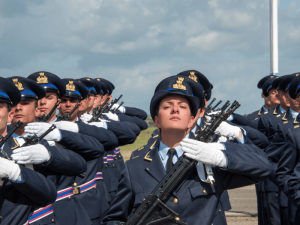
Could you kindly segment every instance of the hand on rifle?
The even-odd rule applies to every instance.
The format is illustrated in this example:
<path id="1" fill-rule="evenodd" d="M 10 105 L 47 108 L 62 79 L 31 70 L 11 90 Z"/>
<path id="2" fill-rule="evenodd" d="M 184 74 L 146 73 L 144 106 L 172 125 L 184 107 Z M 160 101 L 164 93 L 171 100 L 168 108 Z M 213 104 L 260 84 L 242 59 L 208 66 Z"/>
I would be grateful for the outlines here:
<path id="1" fill-rule="evenodd" d="M 50 154 L 46 148 L 41 144 L 35 144 L 37 145 L 33 145 L 25 147 L 18 148 L 14 150 L 12 156 L 11 154 L 11 158 L 19 164 L 41 164 L 46 162 L 50 160 Z"/>
<path id="2" fill-rule="evenodd" d="M 184 138 L 180 144 L 184 152 L 185 156 L 194 160 L 201 162 L 205 164 L 226 168 L 228 163 L 228 161 L 227 157 L 221 150 L 221 149 L 213 145 L 210 145 L 210 143 L 206 143 L 195 140 Z"/>
<path id="3" fill-rule="evenodd" d="M 42 122 L 38 122 L 36 123 L 30 123 L 25 126 L 24 131 L 29 134 L 35 134 L 39 137 L 40 136 L 50 128 L 53 125 L 48 123 Z M 59 129 L 56 128 L 48 134 L 42 139 L 44 139 L 48 141 L 55 141 L 57 142 L 61 140 L 61 134 L 59 130 Z"/>
<path id="4" fill-rule="evenodd" d="M 106 115 L 108 119 L 115 121 L 119 121 L 119 119 L 118 115 L 111 112 L 107 112 L 109 113 L 103 113 L 103 115 Z"/>
<path id="5" fill-rule="evenodd" d="M 93 116 L 93 115 L 85 113 L 79 118 L 85 123 L 88 123 L 91 119 Z"/>
<path id="6" fill-rule="evenodd" d="M 56 125 L 57 129 L 61 130 L 65 130 L 70 131 L 76 133 L 80 132 L 79 131 L 79 129 L 77 123 L 66 121 L 60 121 L 53 123 Z"/>
<path id="7" fill-rule="evenodd" d="M 0 178 L 8 178 L 10 180 L 14 181 L 19 177 L 20 173 L 20 169 L 19 165 L 17 165 L 14 161 L 10 160 L 0 157 Z"/>
<path id="8" fill-rule="evenodd" d="M 125 113 L 125 107 L 121 106 L 119 108 L 119 104 L 116 103 L 112 106 L 111 111 L 113 111 L 118 108 L 118 111 L 122 112 L 120 113 Z"/>
<path id="9" fill-rule="evenodd" d="M 218 128 L 217 128 L 215 133 L 220 135 L 223 136 L 230 138 L 238 139 L 242 138 L 242 133 L 240 127 L 235 126 L 228 123 L 224 121 L 223 121 Z"/>

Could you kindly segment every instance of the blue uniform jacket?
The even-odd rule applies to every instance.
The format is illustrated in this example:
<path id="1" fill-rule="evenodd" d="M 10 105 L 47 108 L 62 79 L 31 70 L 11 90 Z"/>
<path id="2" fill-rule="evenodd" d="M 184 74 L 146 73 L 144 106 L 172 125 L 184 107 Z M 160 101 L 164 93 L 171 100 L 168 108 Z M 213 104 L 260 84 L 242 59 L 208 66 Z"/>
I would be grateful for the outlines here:
<path id="1" fill-rule="evenodd" d="M 211 224 L 214 218 L 216 210 L 219 204 L 220 198 L 224 190 L 245 186 L 266 179 L 271 173 L 272 167 L 266 158 L 260 152 L 256 153 L 246 151 L 239 147 L 236 149 L 228 149 L 223 152 L 227 155 L 229 162 L 227 169 L 212 168 L 215 176 L 216 185 L 212 185 L 201 181 L 198 175 L 196 168 L 192 168 L 190 173 L 185 177 L 181 185 L 173 191 L 166 203 L 166 205 L 179 214 L 180 220 L 189 224 Z M 120 183 L 118 187 L 118 191 L 107 214 L 101 224 L 118 224 L 127 220 L 134 212 L 144 199 L 156 186 L 166 174 L 165 170 L 158 155 L 158 143 L 157 140 L 154 144 L 146 146 L 139 151 L 141 153 L 125 163 L 125 168 L 123 171 Z M 178 200 L 173 203 L 174 197 Z"/>

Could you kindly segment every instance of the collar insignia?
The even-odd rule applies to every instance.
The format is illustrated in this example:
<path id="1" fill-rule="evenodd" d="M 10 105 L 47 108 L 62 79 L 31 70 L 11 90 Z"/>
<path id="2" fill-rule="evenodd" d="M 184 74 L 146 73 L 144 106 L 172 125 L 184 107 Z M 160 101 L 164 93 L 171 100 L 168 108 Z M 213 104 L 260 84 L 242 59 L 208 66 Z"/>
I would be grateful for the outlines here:
<path id="1" fill-rule="evenodd" d="M 276 107 L 273 112 L 273 115 L 276 115 L 277 114 L 276 109 Z"/>
<path id="2" fill-rule="evenodd" d="M 286 114 L 287 113 L 285 113 L 282 119 L 284 121 L 288 120 L 285 118 Z"/>
<path id="3" fill-rule="evenodd" d="M 24 90 L 24 88 L 22 84 L 23 83 L 18 82 L 18 78 L 13 78 L 12 80 L 15 85 L 18 89 L 20 91 Z"/>
<path id="4" fill-rule="evenodd" d="M 74 83 L 73 85 L 74 81 L 69 81 L 69 82 L 66 86 L 66 90 L 69 91 L 73 91 L 74 93 L 75 89 L 75 87 Z"/>
<path id="5" fill-rule="evenodd" d="M 187 77 L 189 78 L 196 82 L 197 82 L 197 76 L 196 76 L 194 71 L 191 71 L 189 76 Z"/>
<path id="6" fill-rule="evenodd" d="M 16 145 L 15 146 L 10 149 L 13 150 L 19 147 L 20 146 L 15 137 L 13 137 L 13 139 Z"/>
<path id="7" fill-rule="evenodd" d="M 181 83 L 185 80 L 184 79 L 183 77 L 178 77 L 178 79 L 174 85 L 173 83 L 173 88 L 176 89 L 187 90 L 185 85 L 184 85 Z"/>
<path id="8" fill-rule="evenodd" d="M 44 75 L 44 72 L 40 72 L 38 78 L 37 76 L 37 80 L 36 78 L 38 84 L 47 84 L 48 82 L 48 77 Z"/>
<path id="9" fill-rule="evenodd" d="M 296 116 L 293 122 L 293 124 L 298 124 L 299 122 L 298 123 L 297 118 Z"/>
<path id="10" fill-rule="evenodd" d="M 258 113 L 259 117 L 261 114 L 261 108 Z"/>

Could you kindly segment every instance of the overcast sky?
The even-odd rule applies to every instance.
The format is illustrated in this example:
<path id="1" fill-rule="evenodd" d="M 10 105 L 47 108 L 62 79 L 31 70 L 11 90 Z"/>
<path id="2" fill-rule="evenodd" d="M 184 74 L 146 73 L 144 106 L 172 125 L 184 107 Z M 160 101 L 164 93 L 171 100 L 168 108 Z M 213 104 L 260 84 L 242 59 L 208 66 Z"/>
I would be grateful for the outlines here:
<path id="1" fill-rule="evenodd" d="M 149 112 L 149 103 L 156 85 L 164 78 L 188 69 L 195 69 L 205 74 L 214 86 L 213 97 L 224 100 L 238 100 L 242 105 L 239 113 L 249 113 L 260 108 L 263 102 L 260 96 L 261 91 L 255 87 L 259 79 L 270 73 L 269 38 L 269 0 L 200 0 L 86 0 L 0 0 L 0 74 L 4 77 L 17 75 L 26 77 L 31 73 L 41 70 L 52 72 L 63 78 L 97 77 L 109 79 L 116 86 L 115 97 L 122 93 L 125 105 L 139 107 Z M 279 8 L 279 74 L 283 75 L 300 71 L 300 0 L 281 0 Z"/>

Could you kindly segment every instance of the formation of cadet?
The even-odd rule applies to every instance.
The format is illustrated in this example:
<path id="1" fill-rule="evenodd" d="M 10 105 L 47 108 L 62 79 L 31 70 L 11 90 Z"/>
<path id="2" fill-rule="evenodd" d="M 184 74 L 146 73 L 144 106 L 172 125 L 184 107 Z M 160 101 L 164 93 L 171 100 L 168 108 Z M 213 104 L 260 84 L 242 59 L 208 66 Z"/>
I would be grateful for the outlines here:
<path id="1" fill-rule="evenodd" d="M 147 144 L 133 151 L 129 160 L 124 163 L 119 147 L 133 143 L 142 130 L 147 129 L 147 114 L 138 108 L 122 106 L 114 101 L 112 95 L 115 88 L 111 82 L 102 78 L 61 79 L 53 73 L 42 71 L 33 73 L 26 78 L 20 77 L 0 78 L 0 143 L 1 147 L 0 168 L 1 185 L 0 192 L 0 224 L 56 224 L 63 225 L 122 224 L 133 218 L 138 208 L 183 155 L 197 162 L 170 193 L 164 203 L 178 215 L 171 224 L 215 224 L 227 224 L 225 214 L 231 207 L 227 190 L 255 184 L 257 192 L 259 224 L 300 224 L 299 197 L 300 190 L 299 157 L 300 142 L 297 138 L 300 119 L 300 77 L 297 73 L 280 77 L 267 76 L 259 81 L 258 88 L 262 88 L 263 107 L 254 113 L 244 116 L 234 113 L 216 129 L 213 142 L 205 143 L 196 139 L 197 134 L 210 124 L 219 111 L 206 108 L 212 96 L 213 85 L 205 75 L 195 70 L 187 70 L 159 81 L 150 103 L 150 114 L 157 128 L 149 139 Z M 109 110 L 103 111 L 104 106 Z M 56 109 L 60 112 L 56 116 Z"/>

